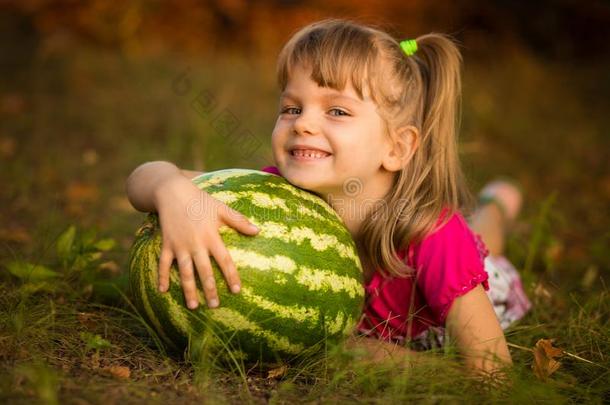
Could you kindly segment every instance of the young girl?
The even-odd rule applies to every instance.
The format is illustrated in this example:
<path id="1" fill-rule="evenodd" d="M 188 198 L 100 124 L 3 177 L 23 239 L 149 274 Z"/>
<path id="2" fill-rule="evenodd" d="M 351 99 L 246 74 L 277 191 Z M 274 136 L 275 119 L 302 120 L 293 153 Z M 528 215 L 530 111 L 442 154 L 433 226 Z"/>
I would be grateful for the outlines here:
<path id="1" fill-rule="evenodd" d="M 367 301 L 358 331 L 376 339 L 355 339 L 351 344 L 366 348 L 374 360 L 410 355 L 414 353 L 398 343 L 406 340 L 424 347 L 441 343 L 445 330 L 455 340 L 469 368 L 491 372 L 512 362 L 502 330 L 530 308 L 515 270 L 502 255 L 504 229 L 517 214 L 522 200 L 517 188 L 505 182 L 492 183 L 480 194 L 487 202 L 472 215 L 472 232 L 462 215 L 470 200 L 459 164 L 456 140 L 456 123 L 460 86 L 460 55 L 455 45 L 444 35 L 430 34 L 400 43 L 382 31 L 350 21 L 330 19 L 312 24 L 298 31 L 283 48 L 278 60 L 278 78 L 281 91 L 279 114 L 271 139 L 276 166 L 263 168 L 325 199 L 340 215 L 355 240 L 364 269 Z M 189 179 L 201 173 L 179 169 L 169 162 L 149 162 L 138 167 L 127 180 L 127 192 L 132 205 L 140 211 L 158 211 L 163 232 L 163 244 L 159 267 L 160 291 L 168 291 L 170 265 L 176 260 L 188 307 L 197 308 L 196 273 L 200 279 L 209 308 L 219 306 L 210 260 L 211 254 L 219 264 L 232 292 L 240 293 L 240 278 L 217 229 L 224 224 L 253 237 L 258 231 L 247 218 L 197 188 Z M 206 203 L 205 218 L 188 218 L 186 206 L 196 198 Z"/>

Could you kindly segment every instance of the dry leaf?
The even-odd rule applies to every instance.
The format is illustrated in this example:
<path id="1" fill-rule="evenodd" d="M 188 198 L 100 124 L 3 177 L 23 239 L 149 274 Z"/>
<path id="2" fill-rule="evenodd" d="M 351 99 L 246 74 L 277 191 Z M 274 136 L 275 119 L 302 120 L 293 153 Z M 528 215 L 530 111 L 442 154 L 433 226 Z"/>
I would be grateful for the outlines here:
<path id="1" fill-rule="evenodd" d="M 282 365 L 282 366 L 269 370 L 267 377 L 267 379 L 278 379 L 285 375 L 287 371 L 288 367 L 286 365 Z"/>
<path id="2" fill-rule="evenodd" d="M 65 191 L 66 207 L 67 212 L 72 215 L 82 215 L 85 211 L 85 204 L 91 203 L 97 201 L 99 194 L 99 188 L 93 184 L 89 184 L 76 182 L 72 182 L 67 187 Z"/>
<path id="3" fill-rule="evenodd" d="M 532 364 L 532 368 L 535 374 L 539 379 L 544 381 L 560 367 L 561 363 L 554 359 L 563 356 L 563 350 L 552 346 L 553 340 L 551 339 L 539 339 L 533 350 L 534 358 L 534 363 Z"/>
<path id="4" fill-rule="evenodd" d="M 7 159 L 12 157 L 15 155 L 16 147 L 16 143 L 14 139 L 10 137 L 6 136 L 2 136 L 4 137 L 0 137 L 0 156 Z"/>
<path id="5" fill-rule="evenodd" d="M 116 262 L 114 261 L 106 261 L 108 262 L 101 263 L 99 267 L 100 270 L 104 270 L 109 272 L 111 274 L 116 275 L 120 273 L 120 268 Z"/>
<path id="6" fill-rule="evenodd" d="M 5 112 L 3 113 L 14 115 L 22 113 L 25 110 L 26 104 L 24 97 L 20 94 L 16 93 L 10 94 L 4 94 L 0 99 L 0 111 Z"/>
<path id="7" fill-rule="evenodd" d="M 99 190 L 96 185 L 76 182 L 71 182 L 67 187 L 65 192 L 66 198 L 69 203 L 91 202 L 97 200 L 99 195 Z"/>
<path id="8" fill-rule="evenodd" d="M 97 315 L 93 313 L 81 312 L 80 311 L 77 315 L 78 321 L 83 325 L 87 327 L 93 327 L 97 325 L 98 323 Z"/>
<path id="9" fill-rule="evenodd" d="M 99 160 L 99 156 L 96 150 L 94 149 L 88 149 L 83 152 L 82 157 L 83 162 L 85 165 L 92 166 L 96 164 Z"/>
<path id="10" fill-rule="evenodd" d="M 604 193 L 607 197 L 610 197 L 610 176 L 606 176 L 606 177 L 601 179 L 600 182 L 600 187 L 599 187 Z"/>
<path id="11" fill-rule="evenodd" d="M 119 195 L 111 197 L 109 202 L 112 209 L 116 211 L 123 212 L 133 213 L 134 209 L 126 196 L 117 196 Z"/>
<path id="12" fill-rule="evenodd" d="M 113 376 L 118 378 L 125 379 L 131 378 L 130 377 L 130 371 L 129 367 L 121 366 L 109 366 L 111 367 L 106 367 L 105 370 Z"/>
<path id="13" fill-rule="evenodd" d="M 547 248 L 545 252 L 546 259 L 554 263 L 559 262 L 564 251 L 564 247 L 562 243 L 561 242 L 557 240 L 552 240 L 551 243 Z"/>
<path id="14" fill-rule="evenodd" d="M 598 278 L 598 267 L 594 265 L 590 265 L 586 270 L 581 280 L 581 286 L 585 289 L 590 289 Z"/>
<path id="15" fill-rule="evenodd" d="M 552 296 L 551 292 L 546 288 L 542 282 L 538 282 L 535 286 L 533 292 L 535 297 L 536 297 L 547 302 L 551 300 Z"/>
<path id="16" fill-rule="evenodd" d="M 3 241 L 21 243 L 29 243 L 31 240 L 31 236 L 26 228 L 19 226 L 9 227 L 11 228 L 0 229 L 0 240 Z"/>
<path id="17" fill-rule="evenodd" d="M 97 351 L 93 353 L 90 359 L 90 363 L 92 368 L 94 369 L 98 369 L 100 366 L 100 356 L 98 351 Z"/>

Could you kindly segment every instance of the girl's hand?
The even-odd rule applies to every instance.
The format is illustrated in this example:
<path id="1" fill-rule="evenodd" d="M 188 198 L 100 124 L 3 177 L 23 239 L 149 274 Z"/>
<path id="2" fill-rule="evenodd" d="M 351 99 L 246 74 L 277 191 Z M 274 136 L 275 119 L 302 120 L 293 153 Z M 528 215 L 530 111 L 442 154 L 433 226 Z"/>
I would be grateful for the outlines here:
<path id="1" fill-rule="evenodd" d="M 398 368 L 411 365 L 421 359 L 422 355 L 419 353 L 394 343 L 379 340 L 373 337 L 356 336 L 352 335 L 345 342 L 344 347 L 352 352 L 356 355 L 355 359 L 366 364 L 377 365 L 386 364 L 390 364 Z"/>
<path id="2" fill-rule="evenodd" d="M 243 215 L 201 190 L 186 177 L 179 175 L 169 177 L 155 187 L 154 202 L 159 216 L 162 233 L 162 246 L 159 267 L 159 290 L 164 293 L 168 290 L 171 264 L 175 258 L 179 268 L 180 278 L 187 305 L 190 309 L 195 309 L 199 303 L 195 275 L 196 270 L 203 287 L 205 299 L 209 307 L 218 307 L 219 301 L 210 256 L 212 255 L 221 269 L 231 291 L 235 293 L 240 292 L 240 279 L 235 266 L 219 234 L 218 227 L 225 225 L 229 226 L 246 235 L 255 235 L 259 230 Z"/>

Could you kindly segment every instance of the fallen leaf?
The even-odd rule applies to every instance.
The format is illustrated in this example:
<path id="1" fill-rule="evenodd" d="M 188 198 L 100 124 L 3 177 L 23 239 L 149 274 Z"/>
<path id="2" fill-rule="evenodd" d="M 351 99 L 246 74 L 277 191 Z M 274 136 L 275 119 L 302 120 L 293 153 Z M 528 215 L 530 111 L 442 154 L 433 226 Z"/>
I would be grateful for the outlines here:
<path id="1" fill-rule="evenodd" d="M 111 274 L 116 275 L 120 273 L 120 268 L 118 264 L 114 261 L 111 260 L 100 264 L 99 269 L 102 270 L 109 272 Z"/>
<path id="2" fill-rule="evenodd" d="M 16 147 L 16 143 L 14 139 L 10 137 L 6 136 L 0 138 L 0 156 L 7 159 L 12 157 L 15 155 Z"/>
<path id="3" fill-rule="evenodd" d="M 24 98 L 21 94 L 15 93 L 5 94 L 0 98 L 0 110 L 4 113 L 14 115 L 22 113 L 25 109 L 26 104 Z"/>
<path id="4" fill-rule="evenodd" d="M 0 240 L 9 242 L 22 243 L 28 243 L 32 240 L 31 236 L 26 228 L 19 226 L 15 226 L 17 227 L 13 227 L 5 229 L 0 229 Z"/>
<path id="5" fill-rule="evenodd" d="M 545 301 L 550 301 L 552 297 L 552 295 L 550 291 L 544 286 L 542 282 L 538 282 L 535 286 L 533 292 L 535 297 L 536 297 Z"/>
<path id="6" fill-rule="evenodd" d="M 99 189 L 97 186 L 90 184 L 76 182 L 72 182 L 67 187 L 65 191 L 66 210 L 69 214 L 78 216 L 85 213 L 85 205 L 97 201 L 99 197 Z"/>
<path id="7" fill-rule="evenodd" d="M 598 267 L 594 265 L 590 265 L 586 270 L 581 280 L 581 287 L 585 289 L 590 289 L 598 278 L 599 270 L 598 272 Z"/>
<path id="8" fill-rule="evenodd" d="M 99 369 L 100 365 L 100 355 L 98 351 L 95 351 L 92 355 L 90 359 L 90 363 L 92 368 L 95 369 Z"/>
<path id="9" fill-rule="evenodd" d="M 280 378 L 286 374 L 287 370 L 288 369 L 286 365 L 282 365 L 282 366 L 269 370 L 267 377 L 267 379 L 276 379 Z"/>
<path id="10" fill-rule="evenodd" d="M 111 367 L 106 367 L 105 370 L 113 376 L 119 378 L 123 379 L 127 379 L 130 378 L 130 371 L 129 367 L 123 366 L 109 366 Z"/>
<path id="11" fill-rule="evenodd" d="M 81 183 L 77 182 L 71 182 L 67 187 L 65 192 L 66 198 L 69 203 L 91 202 L 97 200 L 99 195 L 99 191 L 98 187 L 92 184 Z"/>
<path id="12" fill-rule="evenodd" d="M 99 157 L 95 149 L 88 149 L 83 152 L 82 157 L 83 163 L 86 165 L 91 166 L 95 165 L 98 161 Z"/>
<path id="13" fill-rule="evenodd" d="M 560 367 L 561 363 L 554 359 L 563 356 L 563 350 L 552 346 L 553 339 L 539 339 L 533 350 L 534 358 L 534 362 L 532 366 L 534 373 L 539 379 L 544 381 Z"/>
<path id="14" fill-rule="evenodd" d="M 110 205 L 112 209 L 116 211 L 123 212 L 133 213 L 134 209 L 126 196 L 113 196 L 110 200 Z"/>
<path id="15" fill-rule="evenodd" d="M 95 327 L 98 322 L 97 315 L 93 313 L 82 312 L 78 312 L 77 317 L 78 321 L 83 325 L 87 327 Z"/>
<path id="16" fill-rule="evenodd" d="M 552 263 L 556 263 L 560 261 L 564 250 L 564 246 L 560 241 L 556 240 L 552 240 L 550 244 L 547 248 L 545 252 L 545 256 L 548 261 Z"/>
<path id="17" fill-rule="evenodd" d="M 606 176 L 599 181 L 600 183 L 600 187 L 599 187 L 604 193 L 607 197 L 610 197 L 610 176 Z"/>

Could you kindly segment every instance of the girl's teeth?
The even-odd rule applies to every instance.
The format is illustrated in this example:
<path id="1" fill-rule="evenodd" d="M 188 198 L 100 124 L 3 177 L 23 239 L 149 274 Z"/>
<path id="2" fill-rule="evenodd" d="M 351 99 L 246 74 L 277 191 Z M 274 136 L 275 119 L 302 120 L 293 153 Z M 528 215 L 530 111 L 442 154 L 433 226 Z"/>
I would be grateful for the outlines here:
<path id="1" fill-rule="evenodd" d="M 294 150 L 293 153 L 295 156 L 312 158 L 310 157 L 321 158 L 326 156 L 329 154 L 322 152 L 314 151 L 298 150 Z"/>

